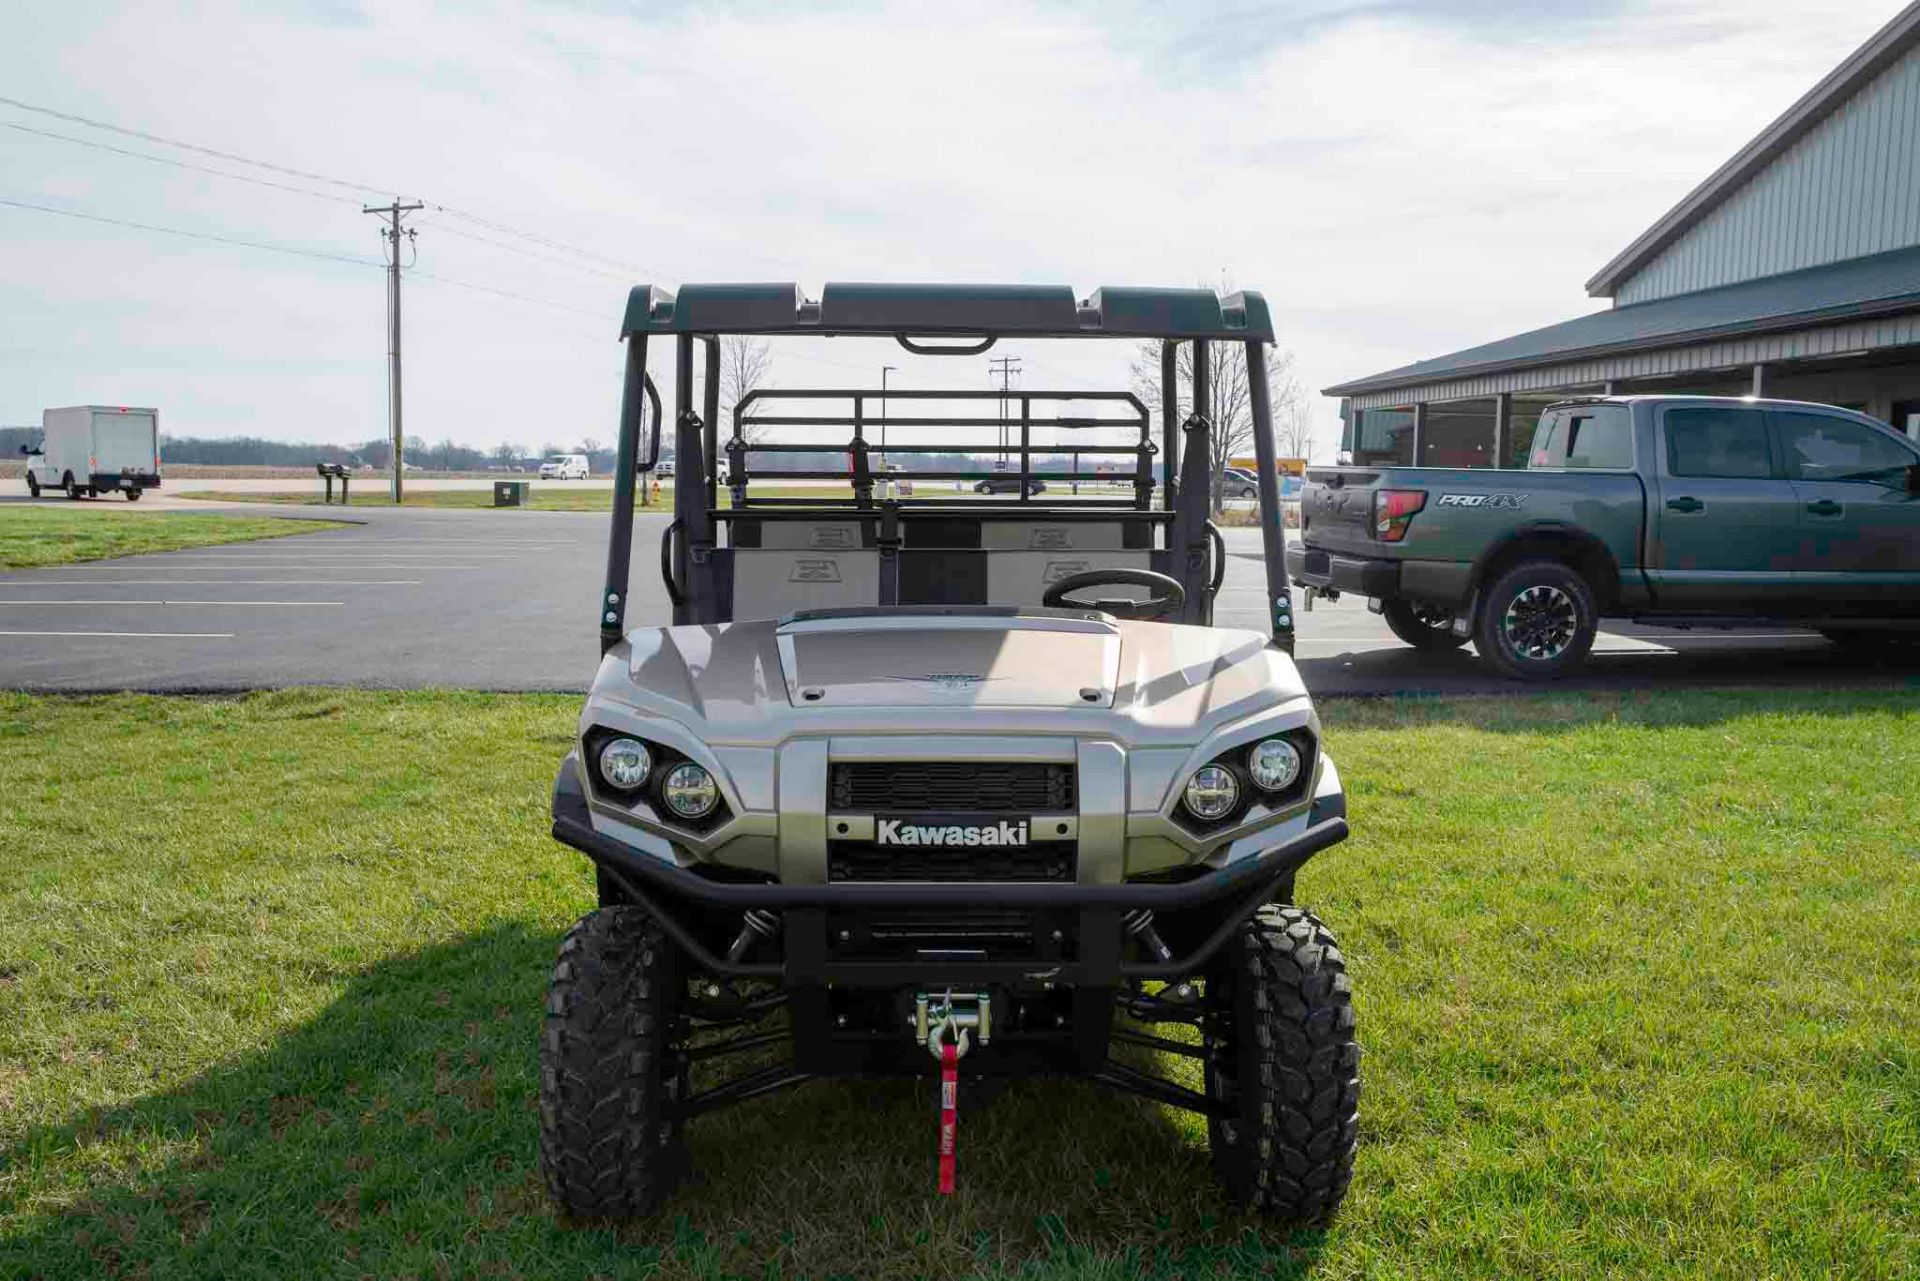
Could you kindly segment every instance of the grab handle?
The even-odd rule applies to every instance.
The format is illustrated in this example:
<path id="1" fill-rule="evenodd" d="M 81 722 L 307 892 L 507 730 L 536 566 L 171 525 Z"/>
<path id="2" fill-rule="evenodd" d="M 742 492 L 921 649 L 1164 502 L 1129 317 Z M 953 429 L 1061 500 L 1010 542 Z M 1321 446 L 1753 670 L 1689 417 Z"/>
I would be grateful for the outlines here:
<path id="1" fill-rule="evenodd" d="M 675 607 L 684 604 L 685 596 L 674 575 L 673 558 L 673 543 L 676 532 L 683 528 L 683 520 L 677 515 L 662 532 L 660 562 L 662 579 L 671 602 Z"/>

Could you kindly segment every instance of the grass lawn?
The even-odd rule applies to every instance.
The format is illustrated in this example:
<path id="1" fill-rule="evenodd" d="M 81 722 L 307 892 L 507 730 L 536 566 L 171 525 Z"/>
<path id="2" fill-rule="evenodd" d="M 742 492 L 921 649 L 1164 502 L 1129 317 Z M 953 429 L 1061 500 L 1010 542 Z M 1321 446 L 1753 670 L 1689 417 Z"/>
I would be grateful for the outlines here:
<path id="1" fill-rule="evenodd" d="M 577 698 L 300 691 L 230 699 L 0 698 L 0 1275 L 549 1277 L 1724 1276 L 1920 1275 L 1920 699 L 1920 693 L 1712 693 L 1333 704 L 1323 709 L 1351 797 L 1355 838 L 1311 864 L 1300 886 L 1342 938 L 1355 981 L 1364 1059 L 1363 1138 L 1352 1195 L 1331 1229 L 1288 1235 L 1227 1211 L 1210 1183 L 1202 1129 L 1189 1119 L 1071 1082 L 1022 1082 L 961 1120 L 959 1197 L 934 1196 L 932 1104 L 915 1082 L 816 1083 L 692 1123 L 696 1177 L 657 1219 L 615 1226 L 556 1222 L 535 1159 L 536 1037 L 546 973 L 559 935 L 592 901 L 587 867 L 545 836 L 546 792 L 578 707 Z"/>
<path id="2" fill-rule="evenodd" d="M 77 505 L 72 509 L 19 506 L 0 509 L 0 569 L 29 568 L 302 534 L 341 527 L 339 522 L 229 516 L 216 514 L 103 510 Z"/>

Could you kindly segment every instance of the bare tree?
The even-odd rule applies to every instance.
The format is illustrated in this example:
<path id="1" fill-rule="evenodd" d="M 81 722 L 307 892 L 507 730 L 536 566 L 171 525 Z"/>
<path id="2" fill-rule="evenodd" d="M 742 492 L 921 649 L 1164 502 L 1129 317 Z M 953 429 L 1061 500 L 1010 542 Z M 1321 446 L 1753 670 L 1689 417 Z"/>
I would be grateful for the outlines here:
<path id="1" fill-rule="evenodd" d="M 1312 394 L 1299 378 L 1292 351 L 1270 347 L 1268 368 L 1276 453 L 1280 459 L 1308 460 L 1313 447 Z"/>
<path id="2" fill-rule="evenodd" d="M 1222 478 L 1231 458 L 1254 452 L 1252 402 L 1243 342 L 1215 342 L 1210 345 L 1209 404 L 1203 408 L 1212 426 L 1211 505 L 1217 512 L 1223 505 Z M 1293 354 L 1270 346 L 1265 349 L 1278 457 L 1304 457 L 1312 437 L 1306 394 L 1293 371 Z M 1133 387 L 1157 417 L 1161 407 L 1161 344 L 1157 341 L 1142 342 L 1130 367 Z M 1176 411 L 1182 422 L 1192 414 L 1192 343 L 1181 343 L 1176 352 Z"/>
<path id="3" fill-rule="evenodd" d="M 729 433 L 735 406 L 751 392 L 766 384 L 772 367 L 771 349 L 768 340 L 747 335 L 732 335 L 721 338 L 720 369 L 721 435 Z M 758 440 L 763 430 L 750 426 L 741 434 L 751 443 Z"/>

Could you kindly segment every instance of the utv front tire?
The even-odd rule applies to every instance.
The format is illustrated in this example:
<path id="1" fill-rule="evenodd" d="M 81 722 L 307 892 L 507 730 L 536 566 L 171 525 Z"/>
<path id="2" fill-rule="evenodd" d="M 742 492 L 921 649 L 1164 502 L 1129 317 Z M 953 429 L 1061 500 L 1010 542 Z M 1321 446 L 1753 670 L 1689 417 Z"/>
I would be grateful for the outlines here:
<path id="1" fill-rule="evenodd" d="M 1312 913 L 1294 906 L 1264 906 L 1229 947 L 1210 980 L 1206 1085 L 1208 1096 L 1226 1104 L 1228 1115 L 1209 1120 L 1214 1169 L 1233 1199 L 1279 1219 L 1300 1224 L 1326 1221 L 1334 1214 L 1350 1183 L 1357 1138 L 1359 1048 L 1345 964 L 1334 938 Z"/>
<path id="2" fill-rule="evenodd" d="M 1429 652 L 1440 652 L 1459 648 L 1466 643 L 1466 636 L 1454 633 L 1453 615 L 1448 611 L 1398 598 L 1382 601 L 1382 617 L 1396 637 L 1414 648 Z"/>
<path id="3" fill-rule="evenodd" d="M 581 1217 L 628 1216 L 649 1213 L 669 1196 L 684 1172 L 686 1160 L 679 1113 L 686 1091 L 685 1061 L 672 1036 L 679 986 L 674 954 L 663 930 L 642 908 L 604 907 L 581 919 L 563 940 L 550 986 L 541 1051 L 540 1103 L 542 1164 L 550 1194 L 568 1212 Z"/>

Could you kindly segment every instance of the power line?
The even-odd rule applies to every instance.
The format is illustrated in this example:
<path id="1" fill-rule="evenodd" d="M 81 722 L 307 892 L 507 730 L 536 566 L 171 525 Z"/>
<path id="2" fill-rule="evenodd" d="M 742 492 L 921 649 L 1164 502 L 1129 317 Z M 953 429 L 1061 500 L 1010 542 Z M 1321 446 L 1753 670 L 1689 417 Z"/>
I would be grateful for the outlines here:
<path id="1" fill-rule="evenodd" d="M 143 223 L 0 197 L 0 205 L 24 209 L 148 232 L 353 265 L 386 269 L 386 262 L 322 251 Z M 607 318 L 605 313 L 588 311 L 543 299 L 418 270 L 411 270 L 410 274 L 424 279 L 531 304 L 591 316 L 604 322 Z"/>
<path id="2" fill-rule="evenodd" d="M 442 204 L 435 203 L 430 206 L 435 211 L 499 233 L 514 236 L 530 242 L 603 263 L 645 276 L 654 276 L 664 279 L 670 278 L 667 273 L 655 272 L 645 266 L 573 246 L 565 242 L 523 230 Z"/>
<path id="3" fill-rule="evenodd" d="M 532 259 L 592 274 L 603 278 L 632 283 L 632 274 L 625 272 L 617 272 L 528 249 L 508 242 L 461 229 L 442 221 L 422 224 L 458 237 L 485 244 Z"/>
<path id="4" fill-rule="evenodd" d="M 334 203 L 357 204 L 356 200 L 343 196 L 337 196 L 290 184 L 223 171 L 181 160 L 131 150 L 104 143 L 37 129 L 10 121 L 0 121 L 0 126 L 20 132 L 138 159 L 180 168 L 264 187 L 301 194 Z"/>
<path id="5" fill-rule="evenodd" d="M 409 274 L 417 277 L 532 304 L 591 317 L 603 321 L 611 319 L 606 311 L 593 311 L 488 286 L 417 269 L 412 269 Z"/>
<path id="6" fill-rule="evenodd" d="M 2 96 L 0 104 L 66 121 L 273 172 L 361 193 L 390 197 L 396 189 L 371 186 L 134 129 Z M 663 280 L 673 278 L 667 273 L 656 273 L 643 266 L 586 249 L 436 202 L 429 202 L 430 209 L 489 230 L 644 275 L 653 275 Z M 82 145 L 100 145 L 72 139 Z"/>
<path id="7" fill-rule="evenodd" d="M 263 250 L 360 266 L 382 267 L 386 264 L 367 259 L 323 251 L 143 223 L 0 197 L 0 205 L 30 210 L 88 221 L 192 239 Z"/>
<path id="8" fill-rule="evenodd" d="M 352 190 L 379 195 L 391 194 L 387 189 L 351 182 L 304 170 L 289 167 L 121 126 L 1 96 L 0 104 L 78 124 L 255 167 L 282 174 Z"/>

